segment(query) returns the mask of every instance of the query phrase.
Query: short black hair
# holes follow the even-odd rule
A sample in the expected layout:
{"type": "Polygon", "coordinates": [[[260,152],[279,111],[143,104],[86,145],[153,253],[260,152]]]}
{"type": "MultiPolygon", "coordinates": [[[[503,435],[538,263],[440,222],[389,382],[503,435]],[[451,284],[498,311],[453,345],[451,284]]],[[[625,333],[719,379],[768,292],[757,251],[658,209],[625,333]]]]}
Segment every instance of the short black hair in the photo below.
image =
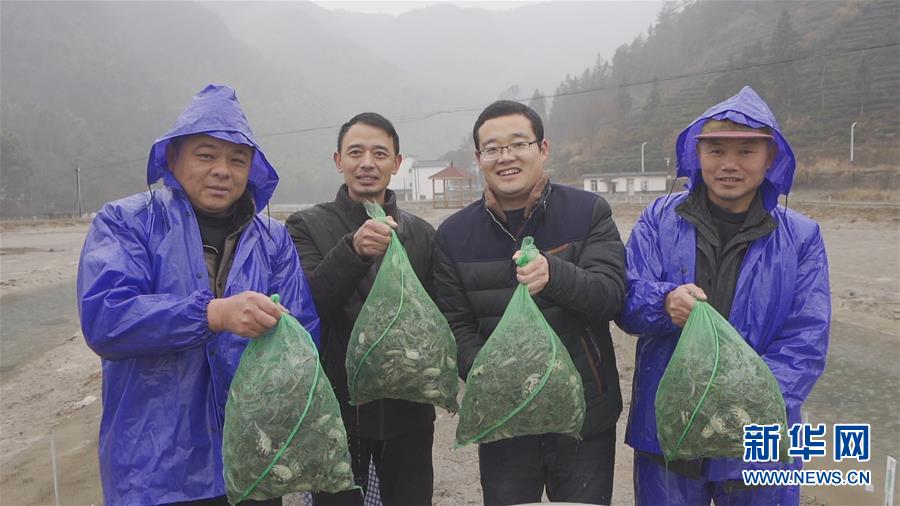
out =
{"type": "Polygon", "coordinates": [[[476,150],[480,149],[480,144],[478,134],[479,129],[487,120],[510,115],[524,115],[530,122],[536,138],[539,143],[543,141],[544,137],[544,129],[542,121],[537,112],[530,107],[522,103],[508,100],[498,100],[486,107],[480,114],[475,123],[473,130],[473,138],[476,150]]]}
{"type": "Polygon", "coordinates": [[[337,151],[340,152],[342,148],[342,142],[346,134],[353,125],[360,123],[380,129],[386,132],[393,140],[395,154],[399,154],[399,137],[392,123],[386,118],[378,113],[370,112],[364,112],[356,115],[342,125],[339,131],[337,142],[337,151]]]}
{"type": "Polygon", "coordinates": [[[177,155],[181,148],[185,138],[188,136],[184,135],[180,135],[170,139],[169,144],[173,149],[175,154],[177,155]]]}

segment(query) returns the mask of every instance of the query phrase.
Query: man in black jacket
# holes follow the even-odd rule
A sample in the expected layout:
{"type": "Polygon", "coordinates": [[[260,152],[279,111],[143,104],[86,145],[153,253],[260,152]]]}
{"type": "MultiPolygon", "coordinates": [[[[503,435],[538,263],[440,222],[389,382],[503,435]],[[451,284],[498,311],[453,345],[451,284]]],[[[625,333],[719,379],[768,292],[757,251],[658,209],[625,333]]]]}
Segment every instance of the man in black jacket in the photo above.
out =
{"type": "MultiPolygon", "coordinates": [[[[350,119],[340,130],[333,162],[346,181],[339,189],[335,200],[293,214],[287,222],[321,318],[321,355],[325,370],[335,389],[348,435],[354,475],[357,484],[367,485],[370,457],[374,460],[380,484],[381,499],[385,506],[430,505],[433,485],[432,450],[435,413],[433,406],[388,398],[356,407],[350,407],[345,362],[350,334],[374,281],[381,259],[391,241],[391,226],[395,230],[420,281],[430,293],[432,285],[432,249],[434,229],[424,220],[397,208],[395,194],[386,187],[400,166],[399,138],[392,124],[377,113],[362,113],[350,119]],[[383,205],[390,226],[369,219],[362,204],[369,199],[383,205]]],[[[359,491],[340,494],[316,494],[316,506],[336,504],[363,504],[359,491]]]]}
{"type": "Polygon", "coordinates": [[[587,411],[580,440],[558,434],[518,437],[479,445],[479,460],[484,502],[488,505],[540,502],[544,488],[551,501],[610,504],[612,490],[615,446],[615,426],[622,406],[609,323],[619,311],[624,297],[624,248],[606,200],[592,193],[551,183],[543,168],[549,153],[549,141],[544,139],[541,118],[530,108],[517,102],[498,101],[484,109],[473,128],[477,159],[487,183],[483,198],[445,220],[439,228],[435,242],[435,299],[450,323],[458,344],[460,377],[466,377],[479,350],[496,327],[517,284],[525,283],[548,322],[560,337],[582,377],[587,411]],[[513,263],[523,237],[532,235],[542,254],[522,268],[513,263]]]}

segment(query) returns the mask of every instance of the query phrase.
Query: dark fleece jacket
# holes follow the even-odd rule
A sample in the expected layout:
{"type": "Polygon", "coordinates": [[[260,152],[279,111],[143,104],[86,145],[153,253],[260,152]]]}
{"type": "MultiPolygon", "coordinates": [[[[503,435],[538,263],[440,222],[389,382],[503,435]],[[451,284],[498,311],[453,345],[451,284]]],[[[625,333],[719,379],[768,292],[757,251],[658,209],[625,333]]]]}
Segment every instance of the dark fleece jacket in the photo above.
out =
{"type": "MultiPolygon", "coordinates": [[[[357,407],[350,406],[345,364],[347,347],[352,329],[373,284],[380,262],[360,257],[352,247],[352,235],[368,218],[363,205],[350,199],[346,185],[342,185],[334,202],[320,204],[293,214],[287,221],[287,227],[295,243],[321,319],[321,360],[340,403],[343,419],[349,433],[372,440],[385,440],[414,431],[433,423],[435,412],[433,406],[394,399],[376,401],[357,407]]],[[[407,253],[413,269],[427,291],[432,292],[432,248],[434,228],[422,219],[397,208],[394,192],[388,190],[385,196],[384,211],[398,223],[397,234],[407,253]]]]}

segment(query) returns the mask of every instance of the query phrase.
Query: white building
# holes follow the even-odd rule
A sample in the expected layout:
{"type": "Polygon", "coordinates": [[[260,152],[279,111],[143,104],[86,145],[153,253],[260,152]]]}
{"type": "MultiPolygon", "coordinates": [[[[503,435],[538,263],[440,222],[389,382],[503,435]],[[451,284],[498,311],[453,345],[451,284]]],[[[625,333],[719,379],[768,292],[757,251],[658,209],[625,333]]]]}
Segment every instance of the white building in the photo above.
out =
{"type": "Polygon", "coordinates": [[[410,156],[404,158],[397,173],[392,178],[388,188],[395,192],[398,200],[433,200],[433,185],[430,177],[448,167],[451,162],[444,160],[418,160],[410,156]]]}
{"type": "Polygon", "coordinates": [[[671,178],[667,172],[646,172],[640,173],[596,174],[583,174],[583,190],[596,193],[632,195],[638,193],[648,193],[667,192],[671,182],[671,178]]]}

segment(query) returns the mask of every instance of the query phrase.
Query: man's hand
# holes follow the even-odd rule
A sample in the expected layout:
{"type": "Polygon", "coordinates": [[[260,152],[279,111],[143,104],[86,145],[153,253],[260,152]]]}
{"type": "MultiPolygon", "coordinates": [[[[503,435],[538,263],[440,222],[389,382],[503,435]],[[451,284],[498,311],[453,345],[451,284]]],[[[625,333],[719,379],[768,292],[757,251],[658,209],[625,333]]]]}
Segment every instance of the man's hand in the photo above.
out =
{"type": "Polygon", "coordinates": [[[691,310],[697,300],[707,300],[707,296],[702,289],[693,283],[690,283],[679,286],[667,294],[665,301],[665,309],[671,318],[673,323],[679,327],[683,327],[687,320],[691,310]]]}
{"type": "Polygon", "coordinates": [[[389,245],[391,238],[391,228],[396,229],[398,225],[391,216],[387,216],[388,225],[371,219],[367,220],[353,235],[353,247],[356,253],[362,257],[375,257],[384,255],[389,245]]]}
{"type": "MultiPolygon", "coordinates": [[[[526,265],[517,267],[517,282],[527,285],[529,293],[533,296],[542,291],[549,281],[550,277],[548,260],[541,254],[540,254],[526,265]]],[[[521,249],[512,256],[514,262],[521,256],[521,249]]]]}
{"type": "Polygon", "coordinates": [[[228,331],[237,335],[248,338],[257,338],[276,325],[282,314],[288,312],[281,304],[277,304],[268,297],[260,293],[251,291],[246,291],[230,297],[212,300],[207,307],[207,318],[210,329],[214,332],[228,331]]]}

